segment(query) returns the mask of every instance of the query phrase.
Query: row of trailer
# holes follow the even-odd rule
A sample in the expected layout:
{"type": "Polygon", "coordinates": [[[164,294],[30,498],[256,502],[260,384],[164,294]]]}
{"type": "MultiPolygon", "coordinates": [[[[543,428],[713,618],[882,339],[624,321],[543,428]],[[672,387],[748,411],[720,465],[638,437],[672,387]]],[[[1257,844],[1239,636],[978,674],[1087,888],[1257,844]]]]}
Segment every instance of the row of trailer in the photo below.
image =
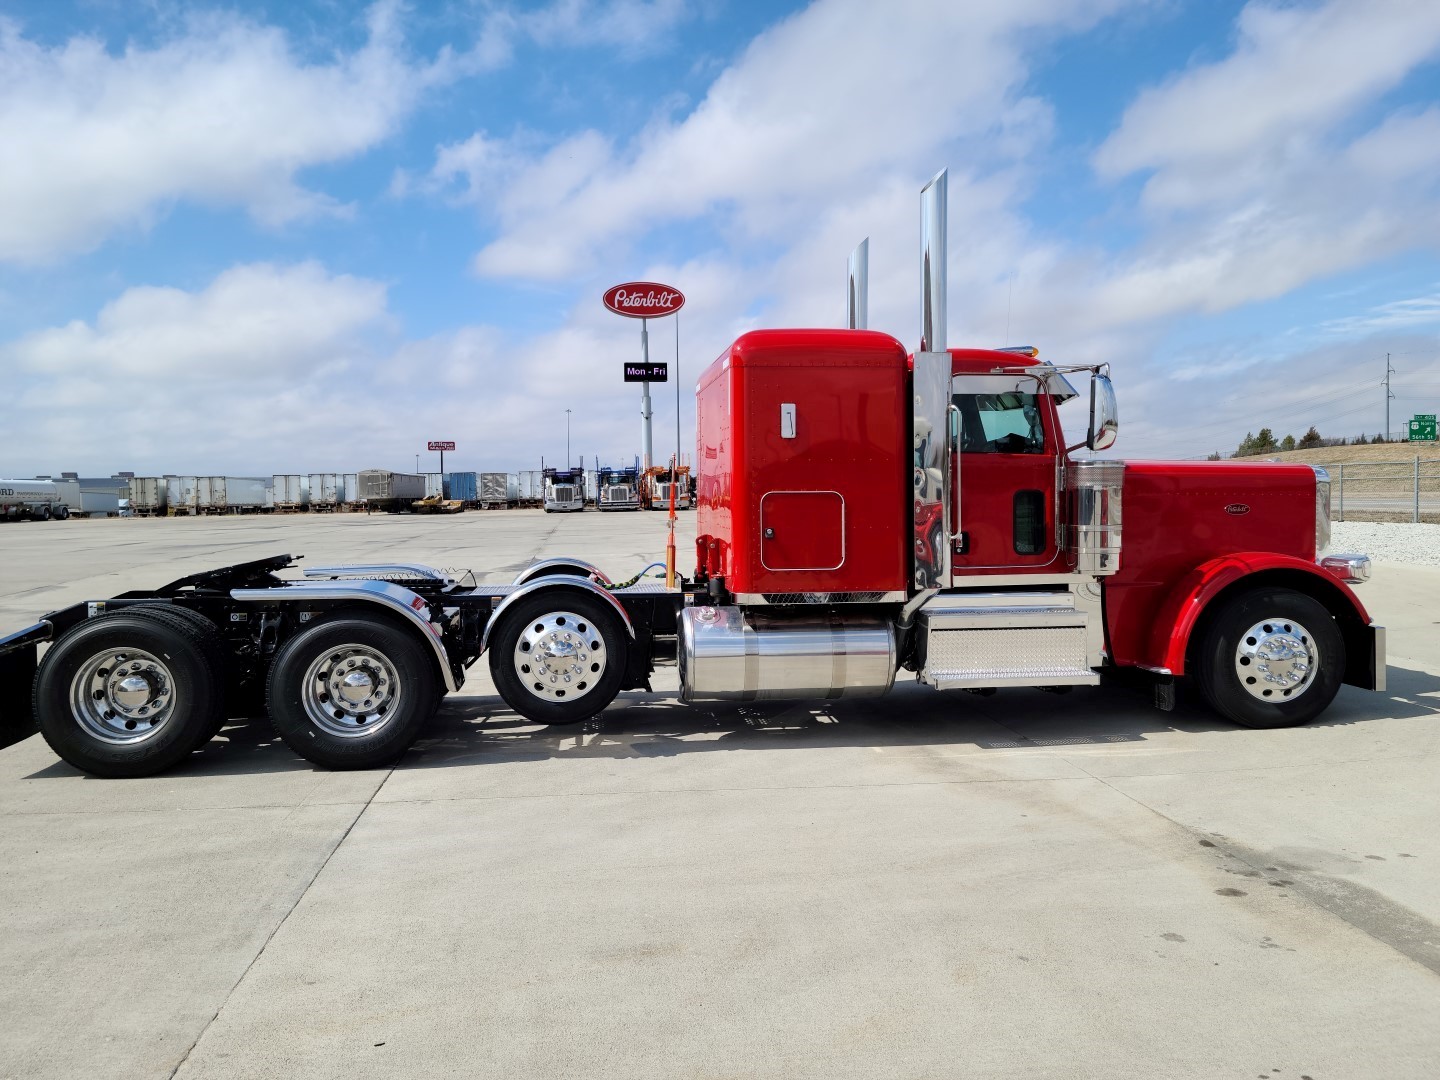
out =
{"type": "MultiPolygon", "coordinates": [[[[590,507],[602,509],[666,508],[669,501],[668,472],[635,468],[601,469],[582,468],[492,472],[407,473],[377,469],[350,472],[278,474],[264,477],[177,475],[155,476],[117,476],[95,479],[37,477],[34,481],[0,481],[46,493],[17,495],[0,506],[0,516],[42,518],[86,515],[159,517],[260,513],[314,513],[355,511],[454,512],[466,509],[534,508],[580,510],[590,507]],[[556,486],[557,473],[564,473],[564,483],[556,486]]],[[[680,469],[677,509],[689,508],[691,494],[687,469],[680,469]]]]}

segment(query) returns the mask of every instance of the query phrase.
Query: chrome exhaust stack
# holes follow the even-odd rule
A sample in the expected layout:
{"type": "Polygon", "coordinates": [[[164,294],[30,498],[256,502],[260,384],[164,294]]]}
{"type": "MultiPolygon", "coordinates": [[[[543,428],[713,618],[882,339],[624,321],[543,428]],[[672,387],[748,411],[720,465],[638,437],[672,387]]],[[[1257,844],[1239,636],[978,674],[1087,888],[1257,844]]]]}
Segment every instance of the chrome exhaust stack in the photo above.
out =
{"type": "Polygon", "coordinates": [[[849,257],[847,289],[847,329],[868,329],[868,236],[859,243],[849,257]]]}
{"type": "Polygon", "coordinates": [[[941,170],[921,191],[921,258],[922,320],[920,345],[914,357],[913,484],[912,588],[919,591],[949,587],[951,563],[950,451],[952,444],[949,420],[951,405],[951,361],[947,348],[947,204],[948,170],[941,170]]]}
{"type": "Polygon", "coordinates": [[[922,323],[919,349],[920,353],[937,353],[946,351],[947,283],[947,249],[948,215],[947,209],[948,169],[944,169],[930,180],[921,193],[921,227],[922,323]]]}

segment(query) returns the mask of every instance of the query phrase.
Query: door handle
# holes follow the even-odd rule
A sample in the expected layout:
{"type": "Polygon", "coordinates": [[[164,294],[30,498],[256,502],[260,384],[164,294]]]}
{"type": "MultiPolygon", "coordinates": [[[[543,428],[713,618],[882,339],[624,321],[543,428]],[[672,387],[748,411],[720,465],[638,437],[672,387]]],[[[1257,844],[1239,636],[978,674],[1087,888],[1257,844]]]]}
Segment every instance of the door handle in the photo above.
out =
{"type": "MultiPolygon", "coordinates": [[[[963,417],[959,409],[953,402],[947,408],[947,439],[945,479],[951,490],[944,494],[953,494],[953,505],[951,517],[958,525],[952,530],[952,520],[946,520],[942,527],[947,541],[952,542],[958,539],[963,535],[958,526],[960,518],[960,439],[963,422],[963,417]],[[948,465],[953,456],[955,463],[955,474],[952,479],[948,465]],[[954,432],[950,431],[950,417],[952,413],[955,419],[954,432]]],[[[942,504],[949,502],[942,499],[942,504]]]]}

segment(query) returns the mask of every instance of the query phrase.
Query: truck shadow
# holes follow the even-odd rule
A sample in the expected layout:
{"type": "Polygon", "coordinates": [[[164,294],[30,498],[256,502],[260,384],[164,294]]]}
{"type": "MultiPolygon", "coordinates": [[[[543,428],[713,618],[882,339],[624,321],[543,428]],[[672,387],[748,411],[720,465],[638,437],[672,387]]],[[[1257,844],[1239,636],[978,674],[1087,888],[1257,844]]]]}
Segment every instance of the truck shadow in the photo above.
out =
{"type": "MultiPolygon", "coordinates": [[[[1156,733],[1247,733],[1212,713],[1196,695],[1183,689],[1174,712],[1155,710],[1144,693],[1123,687],[1081,688],[1062,696],[1021,688],[986,697],[960,692],[937,693],[912,683],[901,683],[887,697],[836,701],[786,701],[684,705],[671,693],[625,693],[600,715],[582,724],[560,727],[537,726],[511,711],[498,696],[459,696],[446,701],[422,736],[397,763],[403,769],[577,757],[660,758],[690,753],[761,748],[970,746],[983,751],[1097,746],[1143,742],[1156,733]]],[[[177,778],[310,771],[317,768],[285,747],[264,718],[231,722],[214,740],[165,775],[177,778]]],[[[1377,694],[1345,687],[1321,719],[1284,733],[1286,738],[1302,739],[1319,729],[1404,718],[1440,716],[1440,675],[1390,666],[1388,692],[1377,694]]],[[[26,776],[30,779],[77,776],[73,767],[58,761],[26,776]]]]}
{"type": "MultiPolygon", "coordinates": [[[[1153,708],[1147,695],[1121,687],[1078,689],[1062,696],[1031,690],[1003,691],[989,698],[963,693],[938,694],[915,684],[900,684],[887,697],[844,701],[787,701],[683,705],[671,694],[626,693],[599,716],[582,724],[563,727],[536,726],[514,713],[497,697],[459,698],[448,703],[437,716],[431,731],[410,750],[403,762],[405,768],[443,767],[455,764],[589,756],[658,757],[708,751],[774,747],[883,747],[969,745],[981,750],[1099,745],[1140,742],[1159,732],[1247,732],[1212,713],[1196,694],[1183,693],[1175,710],[1168,713],[1153,708]]],[[[1345,687],[1325,715],[1305,727],[1290,730],[1296,739],[1318,729],[1418,716],[1440,716],[1440,677],[1421,671],[1389,668],[1390,689],[1384,696],[1345,687]]]]}

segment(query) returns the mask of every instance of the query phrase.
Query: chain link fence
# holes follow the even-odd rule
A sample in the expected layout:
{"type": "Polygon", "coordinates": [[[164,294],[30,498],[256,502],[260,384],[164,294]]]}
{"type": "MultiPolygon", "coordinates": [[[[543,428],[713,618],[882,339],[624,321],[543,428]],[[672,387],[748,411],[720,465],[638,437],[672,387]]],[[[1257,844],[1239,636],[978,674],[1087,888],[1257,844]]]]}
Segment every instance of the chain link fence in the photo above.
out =
{"type": "Polygon", "coordinates": [[[1379,462],[1358,462],[1324,465],[1331,479],[1331,511],[1333,520],[1440,522],[1440,458],[1416,457],[1379,462]]]}

